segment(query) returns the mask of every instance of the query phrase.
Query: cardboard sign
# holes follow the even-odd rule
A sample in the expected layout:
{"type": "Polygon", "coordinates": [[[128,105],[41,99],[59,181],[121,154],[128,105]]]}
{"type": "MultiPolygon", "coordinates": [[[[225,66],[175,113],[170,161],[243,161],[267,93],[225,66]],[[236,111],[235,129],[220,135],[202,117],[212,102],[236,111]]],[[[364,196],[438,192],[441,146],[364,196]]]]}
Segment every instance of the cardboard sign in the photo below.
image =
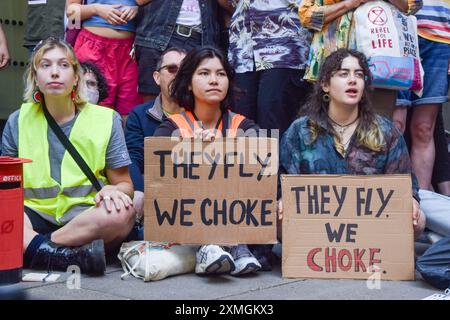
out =
{"type": "Polygon", "coordinates": [[[215,244],[230,245],[242,243],[257,244],[276,243],[276,201],[278,158],[277,139],[261,138],[218,139],[213,142],[204,142],[200,140],[186,139],[181,140],[163,137],[145,138],[145,191],[144,228],[145,240],[175,242],[183,244],[215,244]]]}
{"type": "Polygon", "coordinates": [[[376,278],[386,280],[414,280],[414,238],[412,222],[412,196],[411,177],[406,175],[347,176],[333,175],[282,175],[283,210],[284,208],[282,231],[282,276],[290,278],[340,278],[365,279],[376,278]]]}

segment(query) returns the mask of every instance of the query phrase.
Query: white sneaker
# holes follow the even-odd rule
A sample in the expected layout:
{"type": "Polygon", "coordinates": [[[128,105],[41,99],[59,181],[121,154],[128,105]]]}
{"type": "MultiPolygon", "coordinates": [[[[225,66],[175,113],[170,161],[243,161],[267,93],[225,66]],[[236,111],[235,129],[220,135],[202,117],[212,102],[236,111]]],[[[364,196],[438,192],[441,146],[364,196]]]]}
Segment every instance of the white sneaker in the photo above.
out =
{"type": "Polygon", "coordinates": [[[196,265],[195,270],[196,274],[222,274],[229,273],[235,269],[234,261],[230,253],[223,250],[220,246],[214,245],[204,245],[199,248],[196,254],[196,265]]]}
{"type": "Polygon", "coordinates": [[[231,254],[235,263],[235,270],[230,273],[235,276],[237,275],[241,275],[255,272],[261,269],[261,265],[257,259],[253,256],[246,244],[240,244],[242,245],[235,246],[231,248],[231,254]]]}

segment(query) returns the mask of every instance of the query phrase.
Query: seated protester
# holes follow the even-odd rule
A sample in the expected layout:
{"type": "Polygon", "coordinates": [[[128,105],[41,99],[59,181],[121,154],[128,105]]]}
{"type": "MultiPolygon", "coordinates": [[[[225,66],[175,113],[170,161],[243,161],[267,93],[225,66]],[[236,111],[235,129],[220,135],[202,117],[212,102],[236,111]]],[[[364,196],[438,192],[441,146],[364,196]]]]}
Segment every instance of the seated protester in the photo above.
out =
{"type": "Polygon", "coordinates": [[[85,95],[89,103],[94,104],[98,104],[98,102],[104,100],[108,95],[108,90],[107,83],[105,78],[99,69],[94,63],[88,61],[81,63],[81,66],[83,71],[84,85],[85,95]]]}
{"type": "Polygon", "coordinates": [[[121,126],[121,118],[115,111],[85,102],[80,94],[83,78],[80,65],[70,45],[61,40],[49,38],[37,46],[31,58],[26,75],[25,103],[9,117],[3,136],[2,153],[7,156],[27,158],[34,161],[23,168],[25,205],[24,226],[24,267],[34,269],[65,270],[72,265],[78,265],[83,273],[94,274],[103,274],[105,269],[105,250],[116,249],[134,226],[135,214],[131,198],[133,190],[128,172],[129,158],[121,126]],[[45,114],[45,109],[61,129],[93,172],[94,177],[102,187],[97,191],[49,126],[45,114]]]}
{"type": "MultiPolygon", "coordinates": [[[[184,138],[195,137],[206,139],[225,137],[236,137],[238,132],[250,130],[255,134],[258,127],[254,122],[228,110],[232,97],[232,84],[233,72],[225,56],[217,49],[209,47],[194,49],[185,57],[171,86],[171,98],[187,110],[179,114],[172,115],[167,119],[156,129],[154,136],[180,136],[184,138]]],[[[217,274],[230,273],[235,276],[258,271],[262,267],[244,243],[230,248],[229,252],[216,245],[202,245],[197,252],[195,273],[200,274],[217,274]]]]}
{"type": "MultiPolygon", "coordinates": [[[[371,76],[367,61],[363,54],[353,50],[339,49],[326,58],[319,75],[319,80],[316,84],[314,94],[307,105],[307,115],[294,121],[284,135],[280,145],[280,173],[297,174],[350,174],[361,175],[384,174],[411,174],[411,164],[405,142],[402,135],[390,120],[374,114],[368,96],[368,89],[371,82],[371,76]]],[[[425,224],[425,215],[420,211],[417,180],[413,176],[413,205],[412,220],[416,238],[423,231],[425,224]]],[[[282,206],[279,202],[280,221],[282,217],[282,206]]]]}
{"type": "Polygon", "coordinates": [[[154,80],[160,88],[161,92],[156,99],[137,106],[130,112],[126,122],[125,131],[125,136],[128,149],[132,163],[130,166],[130,175],[132,179],[135,191],[133,201],[137,216],[141,218],[143,214],[144,196],[144,182],[143,178],[144,170],[144,137],[153,136],[155,129],[169,116],[183,111],[174,100],[170,97],[169,89],[169,85],[174,78],[186,53],[183,49],[172,47],[163,52],[157,63],[156,71],[154,71],[153,76],[154,80]]]}

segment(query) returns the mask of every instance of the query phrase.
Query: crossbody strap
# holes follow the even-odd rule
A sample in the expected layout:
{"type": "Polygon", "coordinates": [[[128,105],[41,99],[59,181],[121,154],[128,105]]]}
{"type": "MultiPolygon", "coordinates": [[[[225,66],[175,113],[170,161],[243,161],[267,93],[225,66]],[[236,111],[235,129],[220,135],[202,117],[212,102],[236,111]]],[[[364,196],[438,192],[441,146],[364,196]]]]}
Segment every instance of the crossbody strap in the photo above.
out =
{"type": "Polygon", "coordinates": [[[97,191],[100,191],[102,187],[90,168],[70,141],[56,122],[55,120],[49,112],[46,106],[44,98],[42,96],[42,105],[45,116],[49,125],[53,131],[60,141],[70,154],[80,168],[86,176],[90,181],[97,191]]]}

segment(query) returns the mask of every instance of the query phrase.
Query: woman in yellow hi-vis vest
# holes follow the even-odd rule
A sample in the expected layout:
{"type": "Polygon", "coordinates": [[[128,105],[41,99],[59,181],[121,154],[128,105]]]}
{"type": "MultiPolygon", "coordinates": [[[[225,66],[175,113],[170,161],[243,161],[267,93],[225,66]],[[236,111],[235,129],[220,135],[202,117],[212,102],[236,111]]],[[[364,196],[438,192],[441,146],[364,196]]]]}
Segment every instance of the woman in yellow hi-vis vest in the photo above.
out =
{"type": "Polygon", "coordinates": [[[117,247],[129,233],[135,221],[131,197],[133,189],[127,166],[131,163],[127,152],[123,135],[120,116],[110,109],[90,104],[84,100],[80,65],[70,45],[61,40],[50,38],[37,45],[31,58],[26,75],[25,104],[9,117],[3,136],[2,155],[33,159],[32,163],[24,169],[25,222],[24,233],[24,266],[33,269],[65,270],[72,265],[78,265],[82,273],[103,274],[105,267],[105,249],[117,247]],[[89,167],[98,183],[91,183],[48,124],[44,109],[50,114],[67,137],[89,167]]]}
{"type": "MultiPolygon", "coordinates": [[[[232,82],[233,72],[224,55],[217,49],[210,47],[203,47],[192,51],[185,57],[175,78],[171,84],[171,95],[174,101],[177,101],[178,105],[184,107],[185,112],[172,115],[167,119],[156,129],[154,136],[170,136],[175,135],[183,137],[196,137],[208,140],[213,138],[226,137],[233,137],[245,135],[256,135],[258,127],[253,121],[228,110],[232,100],[232,82]]],[[[246,245],[240,245],[229,248],[225,248],[215,245],[203,245],[198,250],[196,256],[196,266],[195,270],[197,274],[219,274],[230,273],[234,275],[240,275],[255,272],[261,268],[259,261],[255,258],[246,245]]]]}

